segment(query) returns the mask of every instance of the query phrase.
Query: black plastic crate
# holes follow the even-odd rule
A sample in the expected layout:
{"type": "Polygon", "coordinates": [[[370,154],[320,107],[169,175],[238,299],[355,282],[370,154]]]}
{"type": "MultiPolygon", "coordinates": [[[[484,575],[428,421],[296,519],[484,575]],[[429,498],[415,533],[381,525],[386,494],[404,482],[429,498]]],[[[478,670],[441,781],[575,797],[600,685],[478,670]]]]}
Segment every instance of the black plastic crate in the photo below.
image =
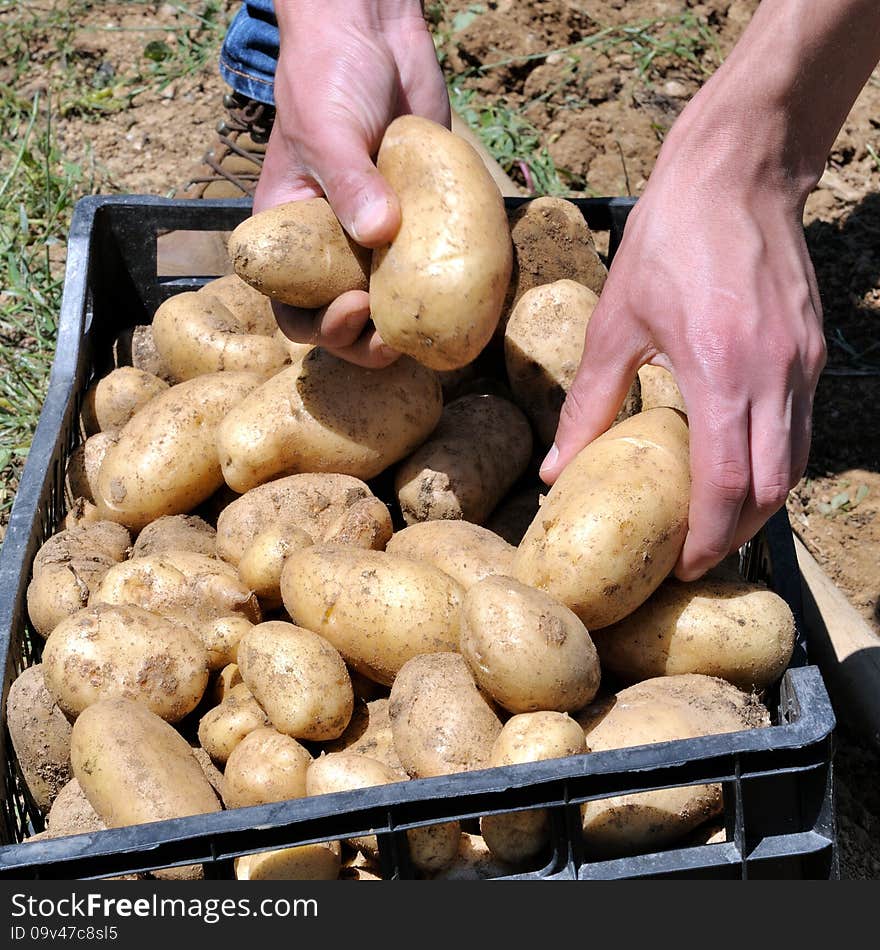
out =
{"type": "MultiPolygon", "coordinates": [[[[0,650],[4,656],[3,701],[4,728],[0,742],[0,878],[97,878],[202,862],[207,877],[232,877],[232,858],[247,853],[378,832],[384,878],[412,878],[404,832],[408,828],[456,819],[473,831],[480,815],[536,807],[551,808],[552,841],[538,865],[503,879],[756,878],[836,879],[838,868],[832,773],[834,714],[818,668],[808,664],[801,621],[800,580],[789,523],[783,508],[740,553],[741,572],[748,578],[764,580],[788,602],[795,615],[799,638],[789,669],[765,698],[774,720],[771,727],[429,779],[29,843],[19,842],[43,826],[16,765],[4,719],[9,686],[20,671],[38,660],[42,641],[29,627],[25,599],[34,553],[59,525],[69,503],[64,490],[66,461],[81,437],[78,416],[82,395],[90,380],[112,368],[111,342],[125,327],[149,322],[158,304],[174,293],[197,288],[213,275],[157,277],[156,236],[171,229],[228,231],[251,213],[248,200],[178,201],[147,196],[86,197],[77,204],[70,229],[66,279],[55,358],[45,401],[0,554],[0,650]],[[650,854],[597,861],[583,849],[578,808],[585,801],[657,788],[722,782],[724,797],[724,841],[711,844],[681,844],[650,854]]],[[[593,231],[608,231],[609,258],[613,256],[634,198],[576,200],[593,231]]],[[[506,199],[509,207],[527,199],[506,199]]]]}

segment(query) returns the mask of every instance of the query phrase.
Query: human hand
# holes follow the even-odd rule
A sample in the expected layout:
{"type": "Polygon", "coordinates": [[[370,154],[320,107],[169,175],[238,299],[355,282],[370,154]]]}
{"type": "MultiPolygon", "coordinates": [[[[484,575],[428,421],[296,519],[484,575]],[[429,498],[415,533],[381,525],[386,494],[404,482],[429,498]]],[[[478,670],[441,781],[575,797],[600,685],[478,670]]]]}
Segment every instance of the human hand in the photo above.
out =
{"type": "MultiPolygon", "coordinates": [[[[413,113],[450,126],[449,99],[431,36],[418,0],[298,0],[294,2],[275,2],[281,38],[281,50],[275,76],[276,115],[254,201],[254,212],[289,201],[325,196],[348,234],[363,247],[378,247],[392,239],[400,226],[400,209],[395,195],[372,162],[388,124],[399,115],[413,113]]],[[[352,362],[374,367],[389,365],[400,354],[384,344],[369,320],[369,297],[364,291],[349,291],[318,312],[273,304],[280,328],[293,341],[317,344],[352,362]]]]}
{"type": "Polygon", "coordinates": [[[691,491],[688,532],[675,572],[682,581],[696,579],[755,534],[784,500],[805,469],[810,445],[813,396],[825,359],[819,295],[802,228],[803,194],[769,163],[748,161],[749,147],[729,134],[708,138],[687,124],[667,139],[645,192],[632,211],[606,283],[587,330],[582,363],[563,407],[555,443],[542,466],[541,477],[550,485],[576,453],[610,426],[640,365],[649,362],[672,370],[686,403],[690,431],[691,491]]]}

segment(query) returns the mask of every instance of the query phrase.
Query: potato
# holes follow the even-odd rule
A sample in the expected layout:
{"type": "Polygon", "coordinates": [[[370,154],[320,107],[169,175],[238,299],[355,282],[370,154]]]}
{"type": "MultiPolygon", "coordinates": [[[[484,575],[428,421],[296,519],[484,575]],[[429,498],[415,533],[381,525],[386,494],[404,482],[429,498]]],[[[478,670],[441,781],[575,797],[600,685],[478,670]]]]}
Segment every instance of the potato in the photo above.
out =
{"type": "MultiPolygon", "coordinates": [[[[241,580],[232,566],[218,559],[190,551],[170,550],[160,554],[141,557],[118,564],[109,569],[90,595],[89,604],[135,605],[158,614],[187,628],[202,640],[201,627],[222,618],[239,616],[253,624],[261,621],[261,612],[256,596],[241,580]]],[[[208,632],[205,637],[206,644],[216,633],[208,632]]],[[[214,659],[222,666],[224,654],[214,659]]]]}
{"type": "MultiPolygon", "coordinates": [[[[586,753],[587,749],[584,733],[578,723],[566,714],[552,711],[539,711],[515,715],[506,722],[492,748],[488,764],[493,767],[526,763],[586,753]]],[[[481,816],[480,831],[487,846],[496,858],[514,864],[530,861],[540,854],[550,841],[550,828],[549,817],[545,809],[532,809],[481,816]]]]}
{"type": "Polygon", "coordinates": [[[68,492],[75,498],[84,498],[94,504],[98,473],[108,448],[118,440],[119,429],[109,429],[105,431],[96,432],[75,448],[68,459],[66,477],[68,492]]]}
{"type": "Polygon", "coordinates": [[[463,593],[459,584],[446,574],[429,565],[387,553],[322,543],[290,554],[280,575],[283,603],[294,622],[324,636],[338,650],[351,667],[371,679],[389,687],[406,660],[420,653],[456,650],[458,646],[458,613],[463,593]]]}
{"type": "Polygon", "coordinates": [[[670,573],[677,560],[686,536],[690,486],[688,427],[685,417],[673,409],[657,408],[636,414],[595,439],[571,461],[550,489],[514,557],[513,576],[525,584],[547,591],[575,612],[589,631],[615,623],[640,606],[670,573]]]}
{"type": "Polygon", "coordinates": [[[107,571],[126,557],[131,541],[129,533],[123,526],[110,522],[98,520],[63,529],[43,542],[34,559],[32,577],[25,592],[29,619],[35,631],[42,637],[47,637],[62,620],[76,613],[87,605],[92,591],[99,586],[107,571]]]}
{"type": "Polygon", "coordinates": [[[336,473],[302,473],[278,479],[252,489],[230,503],[221,513],[217,521],[217,550],[220,557],[238,567],[243,554],[259,535],[275,527],[292,527],[303,531],[316,541],[324,541],[349,509],[362,500],[374,497],[371,488],[360,479],[336,473]]]}
{"type": "Polygon", "coordinates": [[[640,385],[642,409],[646,409],[664,406],[686,412],[686,408],[683,397],[672,374],[663,367],[645,364],[638,371],[638,377],[640,385]]]}
{"type": "Polygon", "coordinates": [[[97,506],[84,497],[73,499],[63,520],[61,526],[64,531],[92,524],[102,520],[97,506]]]}
{"type": "Polygon", "coordinates": [[[241,856],[235,859],[234,864],[235,875],[238,880],[338,880],[341,865],[339,849],[332,843],[316,843],[241,856]]]}
{"type": "Polygon", "coordinates": [[[532,449],[532,433],[527,419],[513,403],[499,397],[488,395],[467,395],[451,402],[444,408],[438,426],[427,440],[396,469],[395,490],[404,520],[409,524],[423,521],[461,519],[481,524],[528,466],[532,449]]]}
{"type": "Polygon", "coordinates": [[[169,388],[168,383],[156,375],[131,366],[122,366],[111,371],[94,382],[85,391],[81,413],[85,432],[89,436],[101,431],[122,428],[140,408],[169,388]]]}
{"type": "Polygon", "coordinates": [[[502,878],[515,872],[515,866],[497,859],[488,848],[482,837],[478,834],[463,832],[460,837],[458,853],[451,865],[430,876],[432,880],[488,880],[502,878]]]}
{"type": "Polygon", "coordinates": [[[379,697],[371,700],[356,700],[352,716],[348,726],[338,739],[323,743],[323,749],[327,752],[340,752],[345,751],[360,754],[379,761],[402,778],[408,778],[394,747],[389,712],[389,698],[379,697]]]}
{"type": "Polygon", "coordinates": [[[242,553],[238,566],[238,573],[243,583],[255,593],[263,609],[271,609],[281,606],[280,578],[284,562],[292,551],[311,545],[313,541],[312,537],[301,529],[281,522],[271,526],[257,535],[242,553]]]}
{"type": "Polygon", "coordinates": [[[113,349],[115,366],[130,366],[156,376],[171,384],[175,381],[169,367],[164,362],[159,354],[154,341],[151,324],[134,326],[122,331],[115,339],[113,349]]]}
{"type": "Polygon", "coordinates": [[[389,509],[379,498],[369,497],[356,502],[349,508],[342,512],[335,523],[331,525],[323,539],[329,543],[337,543],[372,550],[384,550],[393,532],[393,522],[389,509]]]}
{"type": "Polygon", "coordinates": [[[200,288],[199,293],[216,298],[241,321],[247,326],[248,332],[265,336],[276,336],[278,327],[271,303],[271,299],[252,287],[234,272],[209,281],[200,288]]]}
{"type": "Polygon", "coordinates": [[[284,203],[252,215],[235,228],[228,241],[228,252],[237,275],[260,292],[275,300],[300,308],[313,309],[324,307],[342,293],[352,290],[367,290],[371,251],[355,243],[345,232],[325,198],[318,197],[284,203]]]}
{"type": "Polygon", "coordinates": [[[212,788],[221,799],[223,798],[224,778],[223,774],[214,763],[207,752],[195,741],[188,737],[188,742],[195,758],[212,788]]]}
{"type": "Polygon", "coordinates": [[[288,363],[288,353],[275,337],[273,328],[271,335],[262,334],[262,326],[252,324],[245,315],[235,314],[218,298],[203,290],[178,293],[167,299],[157,308],[152,323],[154,340],[160,355],[177,381],[185,381],[201,375],[225,371],[254,373],[266,380],[288,363]]]}
{"type": "Polygon", "coordinates": [[[510,713],[525,713],[547,710],[570,712],[580,709],[595,697],[600,681],[599,657],[587,629],[573,612],[551,596],[508,577],[487,577],[470,588],[465,594],[460,617],[460,650],[478,686],[510,713]]]}
{"type": "Polygon", "coordinates": [[[229,756],[225,766],[223,801],[228,809],[304,797],[306,793],[306,773],[313,758],[308,750],[293,738],[267,726],[252,731],[237,744],[229,756]]]}
{"type": "Polygon", "coordinates": [[[343,657],[328,640],[311,630],[281,621],[271,621],[256,625],[245,633],[238,645],[238,664],[243,680],[278,731],[298,739],[321,741],[339,737],[350,721],[354,700],[350,678],[343,657]]]}
{"type": "Polygon", "coordinates": [[[216,557],[216,530],[201,517],[187,514],[162,516],[145,526],[139,533],[130,553],[131,559],[162,554],[168,551],[191,551],[205,556],[216,557]]]}
{"type": "Polygon", "coordinates": [[[199,742],[215,764],[225,765],[233,750],[244,737],[256,729],[270,725],[269,718],[246,685],[242,683],[231,687],[222,702],[217,706],[207,711],[199,720],[198,733],[199,742]]]}
{"type": "Polygon", "coordinates": [[[518,301],[532,288],[562,279],[571,279],[598,295],[604,286],[607,270],[597,251],[592,233],[579,208],[572,202],[560,197],[542,196],[527,201],[508,213],[508,218],[513,250],[513,268],[510,282],[506,293],[498,335],[503,336],[507,320],[518,301]]]}
{"type": "Polygon", "coordinates": [[[642,606],[619,622],[596,633],[596,644],[603,666],[628,683],[668,674],[699,673],[723,678],[744,690],[762,689],[776,682],[787,667],[793,652],[796,632],[793,614],[785,600],[762,584],[745,581],[726,581],[705,578],[689,583],[667,579],[642,606]]]}
{"type": "MultiPolygon", "coordinates": [[[[514,400],[527,415],[542,446],[549,447],[554,440],[563,403],[574,380],[584,352],[584,339],[588,324],[599,298],[593,291],[570,279],[563,279],[535,287],[523,294],[511,313],[504,336],[505,366],[514,400]]],[[[618,414],[618,421],[630,416],[641,409],[639,383],[635,378],[618,414]]]]}
{"type": "Polygon", "coordinates": [[[502,723],[494,704],[476,685],[463,657],[459,653],[435,652],[413,657],[404,664],[394,681],[390,692],[389,712],[395,749],[406,771],[415,779],[468,771],[487,767],[492,745],[501,731],[502,723]]]}
{"type": "Polygon", "coordinates": [[[378,154],[376,166],[399,198],[403,224],[389,246],[374,250],[369,284],[371,315],[384,342],[436,370],[456,369],[472,361],[489,342],[498,323],[512,268],[513,253],[503,197],[473,146],[436,122],[410,114],[395,118],[385,131],[378,154]]]}
{"type": "Polygon", "coordinates": [[[484,526],[514,547],[518,546],[531,523],[537,515],[542,500],[548,489],[543,482],[524,485],[511,491],[493,511],[484,526]]]}
{"type": "Polygon", "coordinates": [[[345,361],[324,349],[315,348],[298,363],[278,373],[235,404],[219,425],[217,433],[217,446],[224,479],[235,491],[244,492],[279,476],[308,472],[334,472],[369,480],[414,450],[436,426],[442,409],[442,394],[436,374],[408,358],[401,358],[384,369],[367,369],[345,361]]]}
{"type": "Polygon", "coordinates": [[[11,684],[6,703],[6,720],[13,749],[29,792],[40,811],[46,813],[64,786],[72,777],[70,762],[71,725],[46,687],[41,663],[24,669],[11,684]]]}
{"type": "Polygon", "coordinates": [[[253,622],[241,614],[223,616],[192,625],[192,628],[205,648],[208,656],[208,666],[211,671],[219,671],[235,664],[239,642],[244,634],[254,626],[253,622]]]}
{"type": "Polygon", "coordinates": [[[47,814],[46,819],[47,836],[53,838],[76,834],[91,833],[105,830],[107,826],[88,801],[77,779],[71,777],[59,792],[47,814]]]}
{"type": "Polygon", "coordinates": [[[223,485],[223,475],[215,444],[216,429],[221,419],[262,381],[257,374],[224,372],[203,375],[171,387],[142,408],[121,430],[118,442],[108,449],[98,476],[96,501],[103,516],[138,530],[163,515],[187,513],[223,485]]]}
{"type": "Polygon", "coordinates": [[[187,629],[149,611],[136,606],[99,604],[84,609],[63,621],[53,630],[45,644],[42,667],[46,686],[63,712],[70,717],[77,717],[90,705],[105,699],[123,697],[140,702],[157,715],[170,722],[177,722],[194,709],[204,694],[208,681],[208,661],[204,647],[187,629]]]}
{"type": "Polygon", "coordinates": [[[219,705],[225,700],[235,686],[243,683],[237,663],[229,663],[221,669],[215,672],[210,682],[208,692],[214,705],[219,705]]]}
{"type": "MultiPolygon", "coordinates": [[[[622,690],[612,697],[603,701],[597,714],[588,708],[576,717],[584,726],[587,745],[592,753],[659,742],[725,733],[770,725],[769,712],[753,697],[721,679],[697,674],[683,674],[649,679],[622,690]]],[[[584,838],[591,854],[604,857],[635,853],[665,847],[719,813],[722,807],[721,785],[683,786],[618,796],[585,803],[582,807],[584,838]]]]}
{"type": "Polygon", "coordinates": [[[287,354],[288,360],[291,364],[299,363],[305,355],[314,348],[314,344],[297,342],[286,337],[282,330],[278,328],[275,334],[276,341],[280,344],[287,354]]]}
{"type": "Polygon", "coordinates": [[[389,553],[428,563],[450,575],[466,590],[487,576],[510,574],[515,548],[489,530],[471,522],[458,520],[434,520],[411,524],[392,535],[385,549],[389,553]]]}
{"type": "Polygon", "coordinates": [[[90,804],[109,828],[220,811],[221,805],[185,739],[170,725],[139,702],[123,698],[115,698],[96,703],[84,711],[73,726],[71,752],[73,772],[90,804]]]}

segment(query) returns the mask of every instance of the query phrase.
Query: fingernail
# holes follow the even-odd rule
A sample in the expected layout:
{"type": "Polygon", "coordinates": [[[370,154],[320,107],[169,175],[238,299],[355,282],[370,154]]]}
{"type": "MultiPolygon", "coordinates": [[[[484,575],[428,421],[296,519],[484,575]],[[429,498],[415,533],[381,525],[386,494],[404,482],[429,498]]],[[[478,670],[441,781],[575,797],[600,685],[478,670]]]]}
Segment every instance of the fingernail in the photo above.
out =
{"type": "Polygon", "coordinates": [[[559,452],[555,443],[554,443],[548,453],[541,465],[540,470],[541,475],[555,466],[559,456],[559,452]]]}
{"type": "Polygon", "coordinates": [[[386,228],[389,207],[387,201],[383,199],[374,199],[361,208],[356,214],[352,226],[352,235],[355,241],[360,242],[374,240],[377,234],[382,232],[386,228]]]}

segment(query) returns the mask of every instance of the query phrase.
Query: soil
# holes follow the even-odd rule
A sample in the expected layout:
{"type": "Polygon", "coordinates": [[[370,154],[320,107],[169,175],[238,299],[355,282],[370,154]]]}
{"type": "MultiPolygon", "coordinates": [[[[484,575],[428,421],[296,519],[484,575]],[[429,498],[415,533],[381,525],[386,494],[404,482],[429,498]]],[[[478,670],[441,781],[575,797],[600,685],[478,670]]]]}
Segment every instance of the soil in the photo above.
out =
{"type": "MultiPolygon", "coordinates": [[[[445,70],[451,74],[492,66],[462,81],[479,101],[505,107],[531,123],[573,195],[639,195],[644,188],[664,136],[684,106],[737,40],[757,5],[757,0],[580,0],[504,0],[476,3],[470,0],[425,4],[438,15],[436,29],[445,70]],[[679,18],[680,32],[645,64],[647,47],[626,43],[573,47],[599,30],[659,17],[679,18]]],[[[795,531],[876,633],[880,634],[880,416],[869,407],[880,402],[880,124],[880,69],[863,90],[834,144],[824,176],[807,203],[805,227],[823,302],[829,359],[816,394],[812,450],[808,472],[790,495],[788,509],[795,531]]],[[[212,63],[164,87],[145,88],[126,108],[97,118],[72,112],[56,119],[57,134],[68,159],[92,164],[100,190],[165,195],[180,187],[214,137],[214,127],[223,114],[224,87],[212,63]]],[[[844,878],[880,877],[880,758],[869,740],[843,719],[839,725],[835,760],[841,870],[844,878]]],[[[109,3],[91,5],[74,36],[71,54],[83,70],[125,72],[157,32],[137,32],[145,26],[177,26],[182,13],[174,5],[109,3]]],[[[64,98],[52,65],[36,70],[24,95],[42,85],[57,102],[64,98]]],[[[529,155],[510,172],[527,184],[529,155]]]]}

